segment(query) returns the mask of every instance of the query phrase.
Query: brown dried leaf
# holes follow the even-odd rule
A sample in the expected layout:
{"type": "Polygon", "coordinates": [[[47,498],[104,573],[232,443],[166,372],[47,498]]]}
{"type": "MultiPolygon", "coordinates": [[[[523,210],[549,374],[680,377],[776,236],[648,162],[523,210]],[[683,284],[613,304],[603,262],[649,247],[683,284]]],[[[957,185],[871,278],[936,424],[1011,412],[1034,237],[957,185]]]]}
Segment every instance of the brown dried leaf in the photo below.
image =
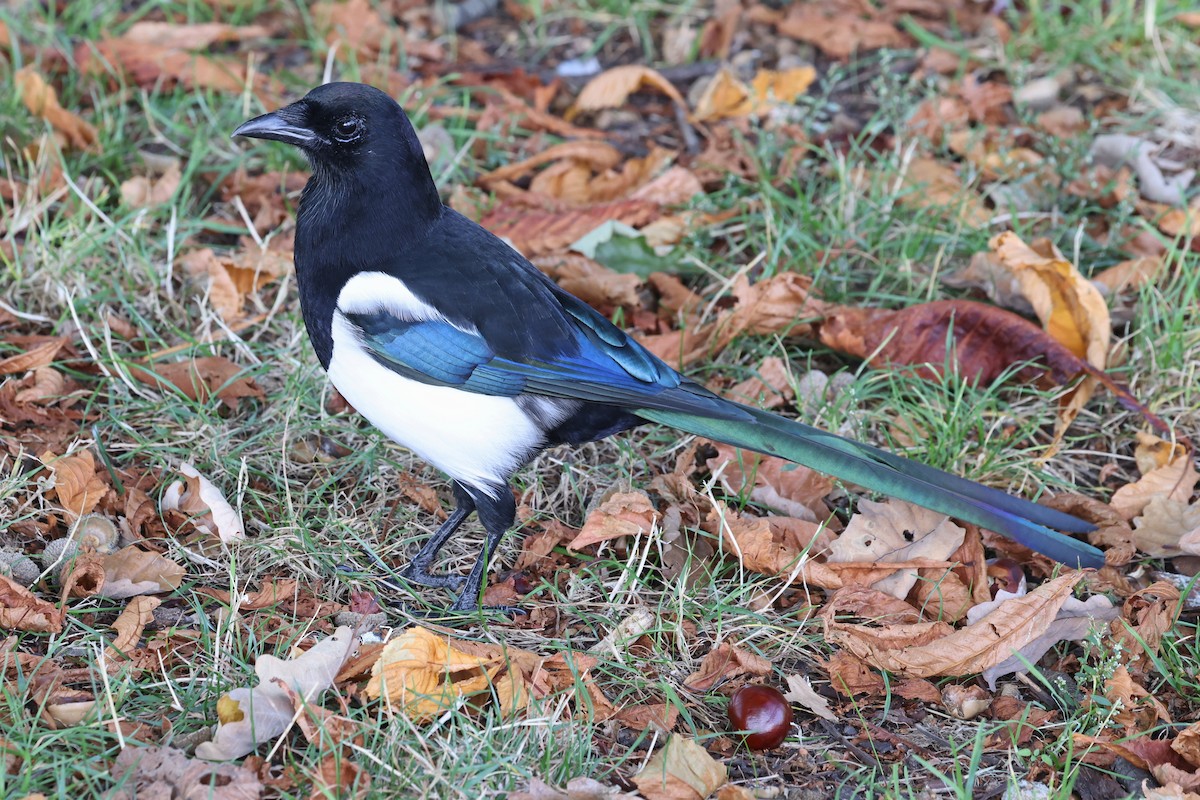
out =
{"type": "Polygon", "coordinates": [[[812,44],[832,58],[846,59],[858,51],[886,48],[902,48],[910,46],[911,40],[891,22],[881,17],[875,5],[858,0],[829,0],[819,3],[807,2],[789,4],[786,14],[775,23],[779,34],[812,44]]]}
{"type": "Polygon", "coordinates": [[[589,514],[579,534],[567,545],[570,550],[579,550],[590,545],[616,538],[649,533],[658,521],[659,515],[649,497],[643,492],[617,492],[602,503],[589,514]]]}
{"type": "Polygon", "coordinates": [[[112,766],[113,780],[122,785],[130,797],[161,798],[210,797],[214,800],[258,800],[262,795],[264,787],[253,769],[245,765],[231,764],[217,764],[187,757],[184,752],[170,747],[126,747],[118,754],[112,766]]]}
{"type": "Polygon", "coordinates": [[[130,374],[139,381],[161,388],[167,385],[173,386],[189,398],[201,402],[206,402],[214,395],[230,409],[236,410],[242,398],[265,399],[265,393],[252,377],[241,375],[243,368],[223,356],[207,356],[180,362],[154,364],[147,367],[129,366],[130,374]]]}
{"type": "Polygon", "coordinates": [[[815,691],[808,677],[797,674],[792,674],[785,677],[789,690],[784,696],[788,702],[799,704],[811,713],[836,724],[841,720],[832,710],[827,699],[815,691]]]}
{"type": "Polygon", "coordinates": [[[165,204],[170,201],[181,183],[182,175],[178,164],[172,163],[162,175],[156,178],[145,176],[135,176],[123,182],[120,187],[120,194],[125,204],[133,208],[154,208],[165,204]]]}
{"type": "Polygon", "coordinates": [[[37,633],[61,633],[66,609],[59,608],[39,598],[27,589],[0,573],[0,629],[27,631],[37,633]]]}
{"type": "MultiPolygon", "coordinates": [[[[789,575],[800,563],[801,555],[823,550],[832,536],[824,526],[806,520],[775,517],[757,517],[740,514],[720,503],[711,510],[703,525],[705,530],[720,537],[722,549],[735,555],[746,569],[766,575],[789,575]]],[[[804,569],[809,570],[822,566],[808,559],[804,569]]],[[[808,583],[811,576],[802,570],[799,577],[808,583]]]]}
{"type": "Polygon", "coordinates": [[[67,337],[52,337],[26,351],[0,360],[0,375],[15,374],[47,367],[53,362],[58,353],[68,342],[67,337]]]}
{"type": "Polygon", "coordinates": [[[676,734],[671,736],[665,745],[655,752],[640,771],[633,778],[633,782],[646,800],[703,800],[726,782],[727,774],[725,766],[714,759],[695,741],[676,734]]]}
{"type": "Polygon", "coordinates": [[[61,399],[66,392],[67,385],[65,376],[57,370],[51,367],[40,367],[33,371],[32,380],[28,379],[22,382],[22,388],[14,396],[14,400],[18,403],[44,403],[51,404],[55,401],[61,399]]]}
{"type": "Polygon", "coordinates": [[[1113,509],[1125,519],[1132,519],[1139,514],[1155,499],[1162,498],[1185,504],[1189,501],[1200,477],[1195,467],[1191,454],[1185,451],[1176,455],[1170,463],[1151,470],[1135,482],[1121,487],[1115,492],[1110,502],[1113,509]]]}
{"type": "Polygon", "coordinates": [[[106,651],[106,657],[111,660],[122,661],[128,658],[128,654],[137,647],[145,628],[153,619],[153,612],[162,602],[157,598],[143,596],[133,598],[111,626],[117,634],[106,651]]]}
{"type": "Polygon", "coordinates": [[[73,148],[96,153],[98,147],[98,135],[95,127],[78,116],[62,108],[59,103],[56,91],[45,80],[34,67],[28,66],[21,69],[12,76],[13,83],[27,109],[33,114],[49,122],[53,128],[64,136],[67,142],[73,148]]]}
{"type": "Polygon", "coordinates": [[[770,674],[772,668],[771,661],[732,645],[724,641],[705,656],[698,670],[690,675],[683,683],[686,688],[696,692],[708,691],[720,682],[743,675],[764,676],[770,674]]]}
{"type": "MultiPolygon", "coordinates": [[[[189,90],[210,90],[237,95],[247,91],[248,65],[236,60],[212,57],[155,43],[148,43],[121,38],[79,44],[74,53],[82,73],[105,77],[113,67],[125,74],[133,84],[145,88],[158,88],[164,91],[176,86],[189,90]]],[[[284,87],[280,81],[262,72],[255,72],[251,91],[265,107],[273,108],[283,105],[284,87]]]]}
{"type": "Polygon", "coordinates": [[[770,356],[763,359],[755,371],[755,375],[722,392],[726,396],[739,402],[767,409],[777,408],[792,400],[795,395],[788,364],[780,357],[770,356]]]}
{"type": "MultiPolygon", "coordinates": [[[[964,542],[965,530],[949,520],[948,516],[898,500],[875,502],[863,499],[859,504],[859,513],[852,517],[848,526],[830,546],[828,563],[851,562],[874,562],[893,563],[924,559],[947,560],[964,542]]],[[[919,578],[916,571],[906,570],[894,573],[874,584],[875,588],[898,599],[906,597],[919,578]]]]}
{"type": "Polygon", "coordinates": [[[882,694],[885,685],[882,676],[873,670],[860,658],[844,650],[837,650],[825,664],[832,687],[839,693],[848,697],[854,697],[862,695],[873,696],[882,694]]]}
{"type": "Polygon", "coordinates": [[[617,272],[581,254],[572,252],[561,252],[531,257],[531,262],[558,283],[560,287],[597,309],[636,308],[642,304],[638,292],[641,282],[637,275],[617,272]]]}
{"type": "Polygon", "coordinates": [[[482,219],[481,224],[496,235],[508,239],[519,252],[531,256],[564,250],[585,234],[607,221],[614,220],[635,227],[644,225],[661,214],[659,205],[645,200],[623,200],[560,211],[531,209],[524,203],[502,201],[482,219]]]}
{"type": "Polygon", "coordinates": [[[765,455],[713,441],[717,454],[707,460],[707,466],[719,479],[722,487],[727,494],[739,497],[747,496],[752,500],[789,516],[813,522],[823,521],[829,517],[829,510],[822,501],[833,489],[833,479],[824,474],[777,457],[765,455]]]}
{"type": "Polygon", "coordinates": [[[237,42],[268,37],[271,31],[263,25],[236,26],[217,22],[188,24],[143,20],[133,24],[121,37],[128,41],[177,49],[194,50],[204,50],[217,43],[237,42]]]}
{"type": "Polygon", "coordinates": [[[569,122],[579,113],[623,106],[632,94],[642,89],[653,89],[663,94],[679,105],[684,105],[684,99],[677,89],[658,72],[651,68],[639,65],[624,65],[611,68],[594,77],[584,86],[572,107],[565,116],[569,122]]]}
{"type": "Polygon", "coordinates": [[[133,545],[121,549],[103,558],[104,584],[100,593],[108,598],[118,599],[173,591],[181,585],[185,572],[184,568],[175,562],[157,553],[142,550],[133,545]]]}
{"type": "Polygon", "coordinates": [[[985,205],[982,197],[964,186],[961,179],[953,168],[934,159],[926,157],[919,157],[912,160],[903,174],[903,186],[907,191],[898,198],[903,205],[918,209],[952,210],[956,219],[966,226],[976,228],[986,226],[994,214],[985,205]]]}
{"type": "Polygon", "coordinates": [[[1025,596],[1008,600],[986,617],[988,622],[954,630],[944,623],[938,622],[878,628],[840,623],[825,617],[825,638],[832,644],[842,647],[878,668],[913,677],[956,676],[978,673],[1002,663],[1046,632],[1074,587],[1084,576],[1084,572],[1074,571],[1044,584],[1025,596]]]}
{"type": "Polygon", "coordinates": [[[93,511],[101,499],[107,492],[109,487],[102,474],[97,472],[94,459],[90,451],[85,449],[68,456],[57,458],[51,453],[44,453],[41,460],[54,473],[54,490],[64,510],[74,519],[78,518],[93,511]]]}

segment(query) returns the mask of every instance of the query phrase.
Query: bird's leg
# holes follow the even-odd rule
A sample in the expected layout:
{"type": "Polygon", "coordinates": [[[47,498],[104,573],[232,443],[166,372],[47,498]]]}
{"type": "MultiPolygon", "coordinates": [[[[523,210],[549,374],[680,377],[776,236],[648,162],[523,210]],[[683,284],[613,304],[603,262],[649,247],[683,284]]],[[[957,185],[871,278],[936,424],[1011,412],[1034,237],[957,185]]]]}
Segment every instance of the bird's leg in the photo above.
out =
{"type": "Polygon", "coordinates": [[[458,593],[467,579],[460,575],[434,574],[429,571],[441,549],[470,513],[476,510],[476,502],[462,485],[455,481],[453,488],[457,503],[456,509],[424,544],[414,558],[400,573],[402,577],[415,584],[437,588],[445,588],[458,593]]]}
{"type": "Polygon", "coordinates": [[[483,551],[467,576],[460,594],[449,610],[454,611],[474,611],[480,608],[483,580],[491,558],[496,551],[503,536],[514,523],[516,512],[516,504],[509,487],[501,485],[494,488],[495,495],[472,489],[476,508],[486,532],[486,539],[483,551]]]}

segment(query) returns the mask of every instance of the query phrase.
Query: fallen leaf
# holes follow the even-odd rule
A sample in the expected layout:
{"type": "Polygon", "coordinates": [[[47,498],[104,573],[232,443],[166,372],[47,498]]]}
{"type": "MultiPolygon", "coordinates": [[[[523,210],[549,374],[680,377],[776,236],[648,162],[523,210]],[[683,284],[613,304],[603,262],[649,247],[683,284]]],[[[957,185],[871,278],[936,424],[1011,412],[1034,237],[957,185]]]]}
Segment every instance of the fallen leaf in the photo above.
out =
{"type": "Polygon", "coordinates": [[[103,596],[116,599],[174,591],[181,585],[185,572],[183,567],[171,560],[157,553],[142,550],[134,546],[129,546],[103,557],[102,564],[104,575],[104,584],[100,592],[103,596]]]}
{"type": "Polygon", "coordinates": [[[586,84],[565,116],[568,123],[580,113],[624,106],[632,94],[642,89],[653,89],[665,95],[678,105],[684,105],[684,99],[677,89],[658,72],[651,68],[639,65],[624,65],[611,68],[594,77],[586,84]]]}
{"type": "Polygon", "coordinates": [[[698,692],[710,690],[720,682],[743,675],[764,676],[770,674],[772,668],[769,660],[723,641],[705,656],[698,670],[689,676],[684,682],[684,686],[689,690],[698,692]]]}
{"type": "Polygon", "coordinates": [[[481,219],[481,224],[496,235],[508,240],[515,249],[529,257],[567,249],[570,245],[605,221],[614,220],[636,227],[646,224],[659,215],[660,207],[657,203],[631,199],[554,211],[532,209],[520,202],[501,202],[481,219]]]}
{"type": "Polygon", "coordinates": [[[190,91],[209,90],[238,95],[250,90],[264,107],[275,108],[283,105],[284,87],[279,80],[262,71],[255,72],[250,86],[247,65],[238,60],[209,56],[165,45],[131,40],[124,38],[110,38],[78,44],[75,51],[75,60],[83,74],[108,77],[114,67],[136,86],[165,91],[177,86],[190,91]]]}
{"type": "Polygon", "coordinates": [[[741,449],[719,442],[713,442],[717,454],[707,460],[708,467],[719,480],[724,491],[729,495],[749,499],[789,516],[813,522],[820,522],[829,518],[830,512],[822,500],[833,490],[833,479],[824,474],[779,458],[741,449]]]}
{"type": "Polygon", "coordinates": [[[107,649],[106,657],[111,660],[121,661],[127,659],[129,653],[137,647],[145,628],[153,619],[153,612],[162,602],[156,598],[142,596],[134,598],[111,625],[117,635],[107,649]]]}
{"type": "Polygon", "coordinates": [[[190,464],[182,462],[177,470],[186,480],[173,482],[163,492],[160,506],[161,512],[178,511],[185,515],[189,523],[202,533],[216,536],[224,543],[245,539],[244,528],[240,516],[214,484],[202,475],[190,464]]]}
{"type": "Polygon", "coordinates": [[[178,164],[172,163],[162,175],[156,178],[145,176],[133,176],[120,184],[120,194],[125,204],[133,208],[152,208],[164,205],[173,197],[181,182],[182,176],[178,164]]]}
{"type": "Polygon", "coordinates": [[[646,800],[702,800],[727,781],[727,774],[725,766],[711,757],[706,750],[693,740],[675,734],[649,758],[645,765],[633,778],[633,782],[646,800]]]}
{"type": "Polygon", "coordinates": [[[98,134],[95,127],[78,116],[61,107],[56,92],[31,65],[17,71],[12,77],[13,83],[25,106],[34,115],[46,120],[53,128],[64,136],[71,148],[92,152],[98,152],[98,134]]]}
{"type": "Polygon", "coordinates": [[[67,337],[52,337],[26,351],[0,360],[0,375],[16,374],[47,367],[52,364],[59,352],[68,342],[67,337]]]}
{"type": "Polygon", "coordinates": [[[237,26],[218,22],[188,24],[145,20],[141,20],[130,26],[121,37],[128,41],[177,49],[204,50],[217,43],[236,42],[269,37],[271,31],[264,26],[258,25],[237,26]]]}
{"type": "MultiPolygon", "coordinates": [[[[733,554],[745,569],[768,575],[788,575],[798,568],[814,566],[807,556],[824,550],[832,536],[823,525],[806,520],[776,517],[757,517],[737,512],[721,503],[709,512],[703,523],[703,529],[719,537],[722,549],[733,554]]],[[[801,572],[806,581],[810,577],[801,572]]]]}
{"type": "Polygon", "coordinates": [[[950,210],[957,221],[971,228],[986,227],[994,214],[985,205],[982,197],[965,187],[957,172],[949,166],[933,158],[917,157],[910,161],[902,174],[902,186],[906,191],[899,196],[900,203],[906,207],[922,210],[929,209],[950,210]]]}
{"type": "Polygon", "coordinates": [[[754,371],[754,375],[723,392],[726,396],[739,402],[766,409],[777,408],[794,399],[795,393],[792,383],[789,365],[783,359],[776,356],[770,356],[763,359],[754,371]]]}
{"type": "Polygon", "coordinates": [[[1187,504],[1200,478],[1195,467],[1191,454],[1184,451],[1167,464],[1149,471],[1135,482],[1121,487],[1114,492],[1110,506],[1126,519],[1132,519],[1139,514],[1156,499],[1161,498],[1187,504]]]}
{"type": "Polygon", "coordinates": [[[112,765],[112,779],[133,797],[191,798],[211,796],[213,800],[254,800],[261,796],[264,788],[254,770],[245,764],[217,764],[189,757],[182,751],[174,748],[153,746],[141,747],[127,746],[119,752],[112,765]]]}
{"type": "MultiPolygon", "coordinates": [[[[363,689],[364,696],[372,699],[385,698],[388,707],[401,713],[418,722],[427,721],[456,706],[465,698],[488,692],[502,676],[508,660],[498,652],[484,656],[472,655],[456,648],[450,638],[416,626],[405,631],[388,643],[372,669],[371,678],[363,689]]],[[[519,710],[528,702],[529,693],[526,689],[523,676],[513,675],[521,684],[510,684],[504,692],[496,692],[507,705],[501,708],[510,713],[519,710]]]]}
{"type": "Polygon", "coordinates": [[[816,70],[809,65],[780,71],[760,69],[749,84],[743,83],[727,68],[723,67],[712,77],[697,102],[692,116],[698,121],[702,121],[749,116],[765,117],[774,107],[792,104],[806,92],[816,78],[816,70]]]}
{"type": "Polygon", "coordinates": [[[881,695],[885,686],[882,676],[873,670],[860,658],[844,650],[835,651],[825,664],[832,687],[838,692],[846,697],[871,696],[881,695]]]}
{"type": "Polygon", "coordinates": [[[840,719],[832,710],[829,705],[829,701],[814,690],[809,679],[805,676],[793,674],[785,677],[790,690],[783,696],[788,702],[798,704],[814,715],[835,723],[839,723],[840,719]]]}
{"type": "Polygon", "coordinates": [[[27,589],[0,573],[0,628],[7,630],[18,630],[39,633],[61,633],[66,609],[57,607],[41,599],[27,589]]]}
{"type": "Polygon", "coordinates": [[[41,460],[54,474],[54,490],[62,507],[73,519],[77,519],[93,511],[103,496],[108,492],[109,486],[97,471],[94,459],[90,451],[83,449],[71,455],[57,458],[51,453],[44,453],[41,460]]]}
{"type": "Polygon", "coordinates": [[[179,258],[179,263],[192,278],[204,281],[206,297],[225,321],[236,321],[244,316],[243,309],[246,298],[293,270],[292,256],[256,247],[245,247],[235,252],[218,255],[209,247],[187,253],[179,258]]]}
{"type": "Polygon", "coordinates": [[[774,23],[779,34],[814,45],[827,55],[837,59],[847,59],[856,52],[884,48],[907,48],[912,41],[892,23],[878,13],[877,6],[856,0],[826,0],[826,2],[802,2],[790,4],[774,23]]]}
{"type": "Polygon", "coordinates": [[[146,367],[129,365],[129,373],[141,382],[161,388],[170,385],[191,399],[200,402],[206,402],[214,395],[229,408],[236,411],[242,398],[265,399],[265,394],[253,377],[242,375],[244,369],[223,356],[207,356],[178,362],[153,364],[146,367]]]}
{"type": "MultiPolygon", "coordinates": [[[[964,543],[965,530],[949,520],[948,516],[898,500],[876,502],[863,499],[858,503],[859,513],[854,515],[845,529],[831,545],[827,562],[900,562],[923,558],[945,560],[964,543]]],[[[876,582],[873,587],[899,599],[905,598],[920,577],[915,570],[903,570],[876,582]]]]}
{"type": "Polygon", "coordinates": [[[196,755],[200,758],[219,761],[240,758],[253,750],[258,744],[272,740],[283,734],[292,723],[294,711],[287,689],[294,691],[307,703],[315,703],[323,692],[329,688],[342,665],[358,648],[358,638],[349,626],[343,626],[304,652],[287,660],[268,654],[258,656],[254,668],[259,681],[256,687],[239,687],[222,696],[217,703],[219,723],[211,741],[202,743],[196,747],[196,755]]]}
{"type": "Polygon", "coordinates": [[[959,676],[978,673],[1001,664],[1046,633],[1075,586],[1085,575],[1080,571],[1072,571],[1039,587],[1025,596],[1008,599],[986,616],[987,624],[975,624],[956,630],[941,622],[895,625],[884,628],[838,622],[824,615],[826,640],[849,651],[875,667],[910,677],[959,676]]]}
{"type": "Polygon", "coordinates": [[[1048,241],[1035,242],[1033,246],[1028,245],[1012,232],[1004,232],[991,240],[988,245],[996,258],[1016,274],[1024,292],[1047,331],[1077,356],[1084,358],[1098,369],[1105,369],[1111,331],[1111,325],[1107,306],[1098,290],[1048,241]]]}
{"type": "Polygon", "coordinates": [[[531,257],[531,262],[555,281],[562,288],[597,309],[636,308],[642,304],[638,293],[641,281],[637,275],[617,272],[579,253],[559,253],[531,257]]]}
{"type": "Polygon", "coordinates": [[[645,492],[619,492],[610,497],[590,512],[578,536],[567,545],[570,550],[578,550],[593,544],[624,536],[633,536],[652,532],[660,516],[645,492]]]}

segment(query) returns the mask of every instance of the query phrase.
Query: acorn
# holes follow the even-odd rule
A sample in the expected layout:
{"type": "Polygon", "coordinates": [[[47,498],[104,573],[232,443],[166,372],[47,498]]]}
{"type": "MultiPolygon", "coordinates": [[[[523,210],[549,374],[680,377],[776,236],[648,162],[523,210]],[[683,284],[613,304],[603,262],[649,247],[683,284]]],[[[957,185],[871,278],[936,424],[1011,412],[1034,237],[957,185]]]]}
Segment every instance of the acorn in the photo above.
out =
{"type": "Polygon", "coordinates": [[[23,552],[12,548],[0,548],[0,574],[10,578],[16,583],[26,587],[34,583],[40,575],[41,571],[33,560],[23,552]]]}

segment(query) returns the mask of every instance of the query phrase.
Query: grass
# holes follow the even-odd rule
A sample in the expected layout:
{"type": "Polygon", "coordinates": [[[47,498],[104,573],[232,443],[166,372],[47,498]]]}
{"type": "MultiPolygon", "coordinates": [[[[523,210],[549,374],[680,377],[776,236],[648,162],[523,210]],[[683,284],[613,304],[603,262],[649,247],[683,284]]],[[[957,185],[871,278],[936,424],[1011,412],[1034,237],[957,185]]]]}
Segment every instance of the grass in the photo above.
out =
{"type": "MultiPolygon", "coordinates": [[[[311,622],[296,606],[218,614],[197,588],[251,592],[269,578],[293,578],[317,598],[346,603],[352,589],[371,587],[372,555],[399,565],[438,524],[399,491],[404,475],[441,488],[437,473],[354,418],[326,412],[327,385],[308,348],[291,279],[267,288],[260,299],[265,323],[212,344],[223,325],[196,287],[170,271],[172,258],[204,242],[230,246],[244,229],[213,187],[235,170],[300,169],[303,163],[286,148],[234,144],[227,135],[243,119],[262,110],[254,100],[175,88],[140,89],[81,77],[69,69],[58,82],[64,108],[87,107],[101,138],[97,154],[69,153],[60,164],[77,186],[43,207],[37,195],[5,208],[6,225],[30,208],[28,228],[7,233],[0,280],[0,300],[28,317],[27,332],[74,334],[93,348],[101,373],[75,371],[90,424],[79,428],[77,446],[103,447],[118,467],[168,476],[184,460],[218,483],[243,514],[250,537],[243,545],[203,556],[173,539],[162,542],[167,555],[188,567],[187,581],[169,601],[175,628],[193,632],[167,665],[91,673],[84,685],[100,702],[99,722],[56,729],[43,722],[27,670],[2,684],[0,726],[21,767],[0,773],[2,795],[99,796],[110,788],[109,764],[137,723],[157,732],[150,738],[184,747],[211,727],[221,693],[252,681],[259,654],[285,654],[311,622]],[[233,411],[126,379],[128,368],[148,352],[181,346],[180,355],[224,354],[245,367],[269,398],[233,411]],[[143,168],[144,153],[179,156],[185,179],[169,204],[146,212],[120,203],[118,184],[143,168]],[[296,443],[323,437],[348,448],[349,455],[327,462],[303,459],[296,443]],[[143,335],[140,351],[110,334],[108,313],[128,319],[143,335]],[[222,226],[204,221],[219,210],[222,226]]],[[[761,174],[756,181],[733,180],[698,202],[707,209],[758,208],[684,242],[685,255],[726,276],[761,257],[760,273],[804,271],[831,302],[895,307],[954,294],[940,280],[1001,229],[972,229],[954,215],[916,211],[900,202],[908,139],[880,157],[862,140],[810,145],[799,172],[782,175],[783,141],[765,133],[749,144],[761,174]]],[[[786,613],[762,605],[783,590],[779,582],[693,552],[695,572],[669,577],[661,539],[646,537],[606,547],[527,599],[554,619],[542,630],[478,621],[461,632],[542,652],[591,648],[634,610],[648,610],[655,622],[636,648],[602,654],[595,680],[613,702],[662,702],[680,711],[679,729],[712,745],[727,727],[723,697],[682,687],[709,645],[728,640],[772,660],[777,678],[797,672],[823,680],[818,664],[830,653],[803,602],[786,613]]],[[[1097,496],[1133,477],[1132,434],[1142,423],[1103,394],[1092,400],[1054,461],[1039,462],[1055,414],[1055,392],[1014,385],[976,386],[953,374],[935,384],[849,362],[813,342],[745,337],[695,374],[742,379],[767,355],[786,355],[798,380],[812,369],[837,377],[840,389],[812,411],[820,425],[902,451],[915,429],[925,439],[911,451],[931,464],[1022,493],[1072,483],[1097,496]]],[[[553,698],[515,721],[458,707],[424,727],[370,706],[347,709],[362,737],[350,746],[354,761],[373,775],[371,797],[500,797],[537,777],[558,786],[581,774],[614,783],[635,773],[659,738],[593,719],[587,710],[553,698]]],[[[1076,703],[1040,743],[999,751],[986,743],[1000,723],[955,720],[932,704],[922,725],[925,754],[896,761],[886,740],[860,739],[804,719],[779,754],[730,754],[731,779],[751,788],[804,794],[970,797],[1014,783],[1035,768],[1057,797],[1068,797],[1080,763],[1070,733],[1102,730],[1110,720],[1076,703]]],[[[1171,22],[1176,6],[1125,1],[1103,4],[1030,3],[1022,26],[988,66],[1007,70],[1013,82],[1064,68],[1076,68],[1130,96],[1128,131],[1200,122],[1181,114],[1200,100],[1195,87],[1179,77],[1199,68],[1196,44],[1171,22]]],[[[1156,412],[1186,432],[1200,425],[1199,273],[1183,242],[1166,242],[1175,277],[1141,289],[1116,372],[1156,412]]],[[[669,431],[648,427],[614,440],[542,454],[516,481],[533,518],[577,525],[610,486],[645,487],[680,457],[685,444],[669,431]]],[[[578,16],[589,40],[579,56],[620,52],[652,64],[661,55],[659,28],[665,18],[705,20],[706,8],[623,0],[590,0],[551,10],[520,27],[511,51],[537,63],[574,44],[563,25],[578,16]]],[[[205,3],[151,3],[129,17],[113,2],[19,7],[6,21],[25,44],[63,49],[122,30],[141,16],[204,22],[215,17],[205,3]]],[[[94,663],[113,634],[106,628],[124,604],[93,598],[72,603],[63,635],[17,635],[20,648],[75,667],[94,663]]],[[[1070,254],[1077,245],[1084,273],[1120,261],[1120,250],[1083,232],[1094,204],[1059,193],[1052,212],[1013,222],[1022,237],[1048,236],[1070,254]]],[[[29,178],[56,164],[47,149],[32,159],[15,145],[37,141],[44,127],[24,110],[10,84],[28,54],[0,65],[3,172],[29,178]]],[[[456,184],[513,158],[512,142],[453,117],[443,123],[459,155],[435,172],[456,184]]],[[[932,86],[879,68],[857,90],[876,105],[866,131],[899,130],[932,86]]],[[[892,63],[906,53],[872,55],[845,67],[832,64],[805,103],[805,129],[815,143],[859,70],[892,63]]],[[[0,520],[42,519],[54,512],[28,465],[7,460],[0,481],[0,520]]],[[[1194,710],[1200,695],[1191,667],[1198,656],[1190,625],[1168,634],[1157,664],[1163,682],[1194,710]]],[[[332,744],[307,744],[293,733],[274,754],[271,775],[301,775],[299,787],[275,790],[279,797],[302,797],[332,744]]],[[[299,43],[306,61],[278,75],[296,95],[320,78],[324,51],[319,40],[299,43]]],[[[1082,655],[1077,689],[1094,696],[1116,664],[1096,648],[1082,655]]],[[[1086,142],[1041,139],[1036,144],[1069,179],[1085,156],[1086,142]]],[[[447,568],[468,568],[483,537],[472,521],[447,549],[447,568]]],[[[234,8],[226,21],[247,24],[270,12],[307,15],[303,8],[260,2],[234,8]]],[[[886,727],[899,699],[861,706],[859,721],[886,727]]],[[[503,573],[520,550],[515,535],[504,542],[491,574],[503,573]]],[[[1126,202],[1103,212],[1112,228],[1137,220],[1126,202]]],[[[445,87],[437,105],[465,103],[463,91],[445,87]]],[[[416,97],[418,127],[429,121],[429,99],[416,97]]],[[[710,297],[719,284],[699,278],[695,287],[710,297]]],[[[399,626],[413,618],[402,608],[388,621],[399,626]]]]}

